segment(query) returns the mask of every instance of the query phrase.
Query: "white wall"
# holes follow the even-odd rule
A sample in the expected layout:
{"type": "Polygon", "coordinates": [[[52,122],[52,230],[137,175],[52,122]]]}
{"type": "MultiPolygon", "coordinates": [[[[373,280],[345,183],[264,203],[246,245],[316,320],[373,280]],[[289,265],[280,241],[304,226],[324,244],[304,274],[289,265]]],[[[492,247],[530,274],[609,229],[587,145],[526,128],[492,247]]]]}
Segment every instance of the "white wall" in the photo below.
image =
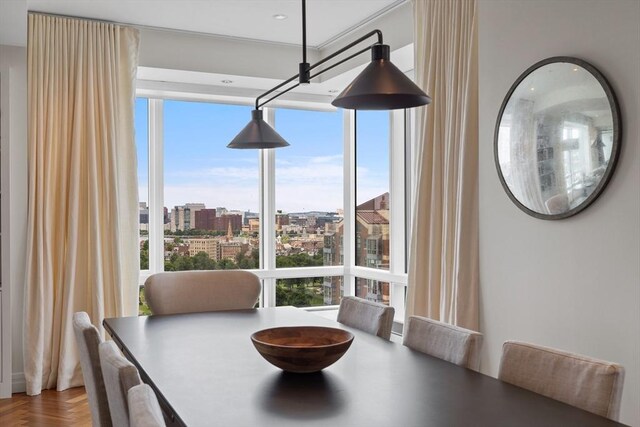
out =
{"type": "MultiPolygon", "coordinates": [[[[139,65],[145,67],[202,72],[265,78],[286,79],[299,72],[297,65],[301,58],[301,51],[298,47],[273,43],[257,43],[243,40],[167,30],[143,28],[140,33],[139,65]]],[[[319,52],[315,49],[308,49],[309,62],[313,63],[319,59],[319,52]]]]}
{"type": "Polygon", "coordinates": [[[8,263],[3,265],[3,293],[9,289],[11,304],[11,356],[14,381],[14,391],[23,388],[22,328],[24,269],[25,264],[27,201],[27,96],[26,48],[18,47],[0,45],[0,68],[10,70],[10,80],[9,119],[9,142],[3,141],[2,166],[8,168],[8,175],[3,174],[9,181],[3,183],[3,190],[8,189],[8,195],[3,191],[2,202],[7,209],[3,208],[2,215],[8,214],[7,230],[3,229],[3,241],[2,250],[9,253],[3,253],[3,260],[8,254],[8,263]],[[8,276],[8,283],[4,281],[8,276]]]}
{"type": "Polygon", "coordinates": [[[636,0],[479,0],[480,176],[481,329],[485,336],[482,371],[497,376],[502,342],[509,339],[523,340],[576,352],[620,363],[627,368],[621,418],[622,422],[640,426],[640,108],[640,2],[636,0]],[[620,160],[612,180],[601,197],[585,211],[571,218],[558,221],[544,221],[528,216],[512,204],[499,183],[493,158],[493,134],[499,107],[512,82],[529,66],[544,58],[558,55],[578,57],[593,64],[608,78],[619,99],[624,130],[620,160]]]}

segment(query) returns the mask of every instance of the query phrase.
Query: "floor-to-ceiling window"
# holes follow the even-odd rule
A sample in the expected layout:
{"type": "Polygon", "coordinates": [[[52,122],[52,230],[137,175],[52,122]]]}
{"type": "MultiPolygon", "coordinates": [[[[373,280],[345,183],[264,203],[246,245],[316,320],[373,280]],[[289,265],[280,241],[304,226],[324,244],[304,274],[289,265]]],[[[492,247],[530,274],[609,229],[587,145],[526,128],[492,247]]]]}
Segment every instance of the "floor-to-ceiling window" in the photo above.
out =
{"type": "MultiPolygon", "coordinates": [[[[276,268],[298,268],[342,265],[340,252],[343,217],[343,125],[340,111],[327,112],[295,109],[277,109],[276,114],[276,129],[291,145],[275,151],[275,198],[276,268]]],[[[276,283],[276,305],[314,306],[339,304],[342,291],[342,276],[317,276],[309,277],[278,279],[276,283]]]]}
{"type": "Polygon", "coordinates": [[[164,224],[164,269],[170,271],[228,269],[259,269],[260,237],[255,223],[259,217],[259,174],[258,153],[253,150],[230,150],[226,146],[237,130],[243,127],[251,107],[199,102],[164,100],[164,205],[167,213],[164,224]]]}
{"type": "MultiPolygon", "coordinates": [[[[388,111],[357,111],[356,116],[356,135],[355,139],[356,169],[355,265],[375,269],[388,270],[390,257],[390,147],[390,123],[388,111]]],[[[389,305],[389,282],[359,277],[356,281],[356,296],[389,305]]]]}
{"type": "MultiPolygon", "coordinates": [[[[405,179],[404,159],[397,154],[404,153],[404,138],[395,137],[393,129],[404,126],[403,116],[386,112],[352,112],[297,109],[265,109],[265,117],[291,145],[277,150],[233,150],[225,147],[249,119],[251,107],[211,102],[152,98],[137,100],[136,116],[141,210],[141,241],[141,260],[148,259],[141,275],[141,285],[148,275],[165,270],[251,268],[263,281],[263,306],[290,305],[305,307],[338,305],[343,295],[354,295],[388,304],[394,299],[393,287],[406,285],[404,227],[405,179]],[[394,261],[404,267],[393,269],[394,261]]],[[[397,292],[395,305],[403,304],[404,295],[397,292]]]]}

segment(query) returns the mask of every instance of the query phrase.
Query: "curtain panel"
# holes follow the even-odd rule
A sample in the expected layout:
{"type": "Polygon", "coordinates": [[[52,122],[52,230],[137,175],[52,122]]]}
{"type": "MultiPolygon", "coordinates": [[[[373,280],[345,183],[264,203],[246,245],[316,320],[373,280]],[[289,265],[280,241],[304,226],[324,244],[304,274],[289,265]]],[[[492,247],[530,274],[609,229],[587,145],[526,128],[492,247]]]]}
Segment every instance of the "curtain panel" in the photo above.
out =
{"type": "Polygon", "coordinates": [[[416,132],[413,167],[416,178],[413,190],[414,198],[411,227],[406,315],[419,315],[471,329],[478,330],[478,101],[476,0],[414,0],[414,36],[416,81],[433,99],[431,104],[416,110],[416,132]]]}
{"type": "Polygon", "coordinates": [[[102,318],[137,314],[138,255],[136,154],[133,121],[135,85],[139,39],[138,30],[114,24],[38,14],[28,14],[28,230],[24,322],[24,368],[28,395],[34,395],[53,387],[62,390],[83,384],[72,324],[73,312],[86,311],[103,335],[102,318]]]}

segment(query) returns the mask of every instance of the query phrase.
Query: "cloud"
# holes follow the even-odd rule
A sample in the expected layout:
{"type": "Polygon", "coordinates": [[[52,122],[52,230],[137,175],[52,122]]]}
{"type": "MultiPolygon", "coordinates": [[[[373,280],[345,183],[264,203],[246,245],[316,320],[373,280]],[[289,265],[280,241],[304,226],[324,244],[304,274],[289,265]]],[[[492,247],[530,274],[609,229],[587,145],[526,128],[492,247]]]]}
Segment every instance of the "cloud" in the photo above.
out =
{"type": "MultiPolygon", "coordinates": [[[[249,165],[245,158],[244,166],[232,165],[182,171],[168,174],[165,178],[165,206],[170,207],[187,203],[204,203],[208,208],[223,207],[232,209],[257,211],[259,206],[259,173],[257,160],[249,165]]],[[[293,156],[276,162],[276,208],[289,212],[308,210],[332,211],[343,206],[343,161],[342,154],[321,156],[293,156]]],[[[365,167],[358,167],[356,171],[358,179],[357,193],[359,202],[367,200],[388,191],[389,185],[388,170],[375,170],[365,167]]]]}
{"type": "Polygon", "coordinates": [[[258,170],[257,165],[254,167],[218,167],[203,169],[188,171],[180,171],[168,173],[165,178],[170,181],[172,177],[175,178],[214,179],[222,178],[225,180],[258,180],[258,170]]]}

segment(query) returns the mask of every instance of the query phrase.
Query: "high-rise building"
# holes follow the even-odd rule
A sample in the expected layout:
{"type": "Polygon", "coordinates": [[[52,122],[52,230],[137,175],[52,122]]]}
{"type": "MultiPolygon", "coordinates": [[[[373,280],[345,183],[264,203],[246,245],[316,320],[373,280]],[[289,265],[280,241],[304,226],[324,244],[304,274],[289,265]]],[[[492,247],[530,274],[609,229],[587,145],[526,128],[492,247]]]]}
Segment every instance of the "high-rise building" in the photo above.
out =
{"type": "Polygon", "coordinates": [[[188,207],[182,206],[176,206],[171,210],[170,217],[171,225],[170,227],[171,231],[182,231],[186,230],[190,228],[190,211],[188,207]]]}
{"type": "MultiPolygon", "coordinates": [[[[389,193],[385,193],[365,202],[356,207],[356,265],[381,269],[389,269],[389,193]]],[[[326,220],[324,226],[325,230],[323,254],[323,265],[335,265],[339,262],[343,264],[343,252],[342,245],[344,232],[343,221],[340,220],[332,225],[326,220]]],[[[389,283],[375,280],[357,278],[356,283],[356,295],[369,300],[389,304],[389,283]]],[[[342,290],[342,282],[339,278],[325,277],[324,282],[324,298],[325,304],[338,305],[342,290]]]]}
{"type": "MultiPolygon", "coordinates": [[[[367,267],[381,269],[389,269],[389,231],[388,210],[356,210],[356,259],[358,264],[367,267]]],[[[356,285],[356,295],[369,300],[383,303],[388,301],[388,283],[385,292],[384,283],[373,280],[357,280],[356,285]]]]}
{"type": "Polygon", "coordinates": [[[195,212],[205,209],[205,205],[202,203],[188,203],[182,206],[175,206],[171,213],[171,223],[170,230],[175,231],[179,230],[184,231],[195,228],[195,212]]]}
{"type": "Polygon", "coordinates": [[[196,212],[206,208],[205,203],[186,203],[184,208],[189,209],[188,221],[185,219],[185,226],[184,230],[187,230],[195,228],[195,216],[196,212]]]}
{"type": "Polygon", "coordinates": [[[208,209],[204,208],[195,212],[195,228],[201,230],[215,230],[216,220],[216,209],[208,209]]]}

